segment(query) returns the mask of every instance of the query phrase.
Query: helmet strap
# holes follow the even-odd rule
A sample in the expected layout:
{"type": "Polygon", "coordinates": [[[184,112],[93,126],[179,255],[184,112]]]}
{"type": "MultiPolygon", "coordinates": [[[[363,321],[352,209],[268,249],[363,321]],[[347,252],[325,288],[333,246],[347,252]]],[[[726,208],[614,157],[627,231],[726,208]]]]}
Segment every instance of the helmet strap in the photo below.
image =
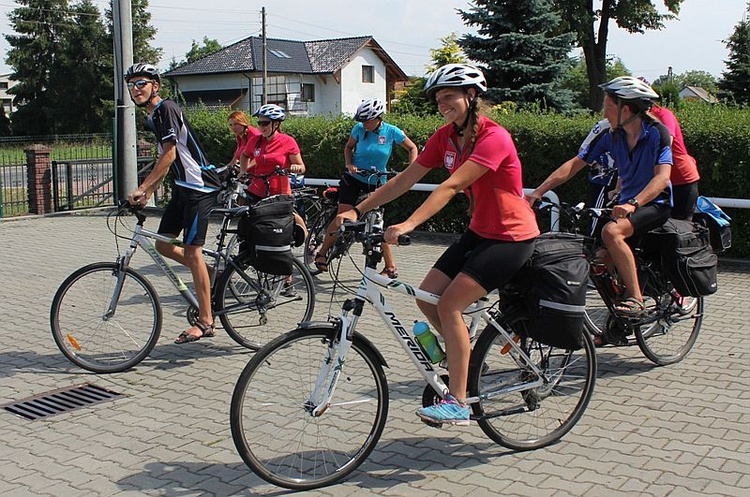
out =
{"type": "Polygon", "coordinates": [[[459,137],[463,137],[464,131],[468,125],[471,118],[476,108],[476,97],[472,97],[467,91],[468,106],[467,113],[465,118],[461,125],[453,124],[454,129],[459,137]]]}

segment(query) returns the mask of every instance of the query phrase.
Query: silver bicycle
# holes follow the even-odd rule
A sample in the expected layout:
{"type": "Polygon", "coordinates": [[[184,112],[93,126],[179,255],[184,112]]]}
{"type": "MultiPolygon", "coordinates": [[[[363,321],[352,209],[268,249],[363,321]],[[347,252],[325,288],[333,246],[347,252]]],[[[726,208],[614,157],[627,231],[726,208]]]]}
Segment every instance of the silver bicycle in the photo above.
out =
{"type": "MultiPolygon", "coordinates": [[[[145,213],[123,201],[118,209],[108,216],[108,224],[116,239],[123,238],[129,240],[128,249],[114,262],[97,262],[78,269],[61,284],[52,301],[50,319],[53,337],[61,352],[75,365],[96,373],[120,372],[133,367],[146,358],[158,341],[162,323],[162,309],[156,290],[145,276],[129,266],[138,246],[147,253],[188,304],[187,321],[194,325],[198,318],[198,299],[153,246],[151,239],[179,245],[179,241],[144,228],[145,213]],[[123,218],[132,214],[136,216],[136,223],[127,237],[117,233],[118,226],[124,225],[123,218]],[[114,227],[109,221],[114,216],[114,227]]],[[[291,275],[275,275],[258,272],[250,264],[244,254],[232,257],[233,246],[225,244],[225,237],[233,231],[229,226],[233,218],[244,213],[249,207],[238,207],[219,210],[225,217],[215,250],[204,247],[203,254],[213,261],[211,278],[212,310],[230,337],[238,343],[254,350],[278,335],[279,331],[293,327],[298,323],[310,319],[314,310],[314,287],[311,275],[302,263],[294,258],[291,275]]]]}
{"type": "MultiPolygon", "coordinates": [[[[354,298],[346,300],[338,317],[328,322],[303,323],[299,328],[275,339],[255,354],[239,377],[232,396],[230,422],[233,440],[244,462],[263,480],[291,489],[311,489],[334,483],[354,471],[374,449],[384,429],[389,405],[388,383],[383,369],[387,363],[374,344],[356,330],[366,302],[372,306],[428,384],[422,397],[424,407],[436,403],[448,393],[448,377],[428,360],[409,331],[410,320],[401,320],[383,294],[384,290],[435,304],[440,297],[378,274],[377,266],[382,257],[383,223],[381,211],[371,211],[363,221],[344,225],[341,230],[354,234],[363,247],[367,265],[354,298]]],[[[592,339],[581,330],[584,347],[579,350],[558,350],[532,340],[523,333],[526,311],[504,307],[483,297],[465,311],[472,334],[484,323],[484,329],[476,336],[470,361],[468,390],[473,419],[493,441],[515,450],[535,449],[551,444],[568,432],[579,421],[592,395],[596,376],[596,357],[592,339]]]]}

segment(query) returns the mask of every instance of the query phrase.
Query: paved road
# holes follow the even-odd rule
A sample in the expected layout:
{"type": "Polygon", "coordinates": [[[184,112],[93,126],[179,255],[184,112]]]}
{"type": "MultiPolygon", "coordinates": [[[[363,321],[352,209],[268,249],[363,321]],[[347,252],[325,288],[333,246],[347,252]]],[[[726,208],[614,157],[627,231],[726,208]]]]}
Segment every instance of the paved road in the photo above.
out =
{"type": "MultiPolygon", "coordinates": [[[[162,278],[153,279],[166,307],[162,338],[148,359],[132,371],[104,376],[90,375],[67,362],[56,348],[49,333],[48,314],[50,300],[60,282],[76,268],[96,260],[113,260],[116,251],[103,216],[65,216],[0,221],[0,405],[63,387],[89,382],[122,393],[124,398],[38,421],[28,421],[0,409],[0,496],[52,495],[144,495],[171,496],[284,494],[248,471],[235,451],[228,426],[228,405],[234,382],[251,355],[221,333],[214,339],[177,347],[170,342],[185,327],[184,305],[162,278]]],[[[345,482],[310,494],[339,496],[372,493],[383,495],[640,495],[750,495],[750,320],[750,268],[722,265],[719,293],[708,299],[706,320],[696,348],[683,362],[667,367],[654,367],[635,347],[600,350],[600,374],[594,397],[583,419],[560,443],[535,452],[513,453],[490,442],[477,426],[440,431],[423,426],[414,415],[423,387],[410,364],[401,369],[400,348],[369,313],[360,327],[382,351],[392,368],[386,372],[391,388],[391,410],[384,434],[373,455],[345,482]]],[[[416,284],[449,239],[417,234],[414,245],[395,249],[403,279],[416,284]]],[[[324,319],[330,307],[330,280],[323,279],[315,316],[324,319]]],[[[411,302],[398,302],[402,317],[419,316],[411,302]]],[[[344,280],[355,282],[351,262],[346,263],[344,280]]],[[[135,261],[147,269],[150,262],[142,252],[135,261]]]]}

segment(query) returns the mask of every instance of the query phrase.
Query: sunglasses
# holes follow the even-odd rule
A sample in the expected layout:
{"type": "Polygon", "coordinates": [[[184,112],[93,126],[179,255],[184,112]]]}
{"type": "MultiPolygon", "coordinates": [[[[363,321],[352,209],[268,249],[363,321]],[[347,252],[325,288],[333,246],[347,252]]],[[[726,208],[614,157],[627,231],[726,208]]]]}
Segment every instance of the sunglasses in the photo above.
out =
{"type": "Polygon", "coordinates": [[[272,121],[259,121],[257,122],[258,126],[262,126],[262,127],[270,125],[272,121]]]}
{"type": "Polygon", "coordinates": [[[139,89],[143,89],[147,84],[152,83],[152,80],[141,79],[133,82],[127,82],[127,88],[131,90],[135,87],[139,89]]]}

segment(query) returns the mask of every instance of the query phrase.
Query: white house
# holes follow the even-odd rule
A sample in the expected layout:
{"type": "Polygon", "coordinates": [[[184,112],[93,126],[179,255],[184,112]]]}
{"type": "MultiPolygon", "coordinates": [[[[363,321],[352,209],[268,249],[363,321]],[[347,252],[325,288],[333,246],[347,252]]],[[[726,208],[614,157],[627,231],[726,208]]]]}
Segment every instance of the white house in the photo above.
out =
{"type": "Polygon", "coordinates": [[[17,84],[14,80],[10,79],[11,74],[0,74],[0,104],[4,109],[6,117],[16,110],[12,103],[13,95],[9,94],[8,90],[17,84]]]}
{"type": "MultiPolygon", "coordinates": [[[[266,38],[267,77],[266,82],[267,103],[275,103],[287,109],[290,114],[311,116],[324,115],[353,114],[362,99],[379,97],[388,103],[397,84],[408,80],[407,76],[371,36],[327,40],[299,41],[266,38]]],[[[165,73],[164,77],[169,78],[181,92],[189,106],[201,102],[208,106],[226,106],[251,112],[261,106],[263,91],[264,62],[262,38],[251,36],[200,59],[165,73]]]]}
{"type": "Polygon", "coordinates": [[[718,99],[712,95],[706,90],[700,87],[694,86],[685,86],[679,93],[679,97],[686,100],[696,100],[705,102],[710,103],[717,103],[718,99]]]}

